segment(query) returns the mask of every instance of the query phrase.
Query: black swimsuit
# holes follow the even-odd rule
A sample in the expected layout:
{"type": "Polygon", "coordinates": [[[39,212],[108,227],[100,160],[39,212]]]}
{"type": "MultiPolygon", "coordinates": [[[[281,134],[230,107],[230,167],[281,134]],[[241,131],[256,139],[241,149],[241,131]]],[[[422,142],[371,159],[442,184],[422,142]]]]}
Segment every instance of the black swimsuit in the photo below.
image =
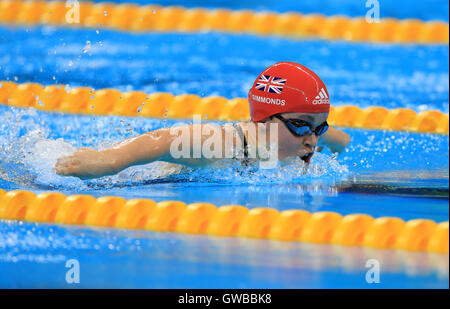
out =
{"type": "Polygon", "coordinates": [[[246,138],[244,133],[241,127],[238,123],[233,123],[233,125],[236,129],[238,133],[240,138],[244,145],[244,159],[242,162],[243,165],[248,166],[249,162],[248,153],[248,146],[246,138]]]}

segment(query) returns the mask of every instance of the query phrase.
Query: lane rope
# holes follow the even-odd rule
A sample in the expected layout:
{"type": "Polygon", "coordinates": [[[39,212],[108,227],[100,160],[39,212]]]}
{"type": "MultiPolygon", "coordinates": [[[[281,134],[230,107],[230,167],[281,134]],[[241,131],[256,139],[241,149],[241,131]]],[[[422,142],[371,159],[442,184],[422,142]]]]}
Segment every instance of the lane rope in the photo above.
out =
{"type": "MultiPolygon", "coordinates": [[[[235,121],[250,119],[247,98],[236,98],[228,100],[221,96],[200,97],[193,94],[173,95],[169,93],[159,93],[147,94],[141,91],[121,92],[115,89],[104,89],[96,90],[86,87],[71,88],[68,92],[63,85],[50,85],[46,86],[36,83],[25,83],[19,84],[8,81],[0,81],[0,104],[18,107],[33,107],[40,110],[79,114],[100,115],[135,116],[176,119],[188,119],[195,115],[199,115],[206,120],[235,121]]],[[[449,134],[449,115],[436,110],[428,110],[417,113],[413,110],[405,108],[389,109],[378,106],[363,108],[346,104],[345,106],[331,107],[328,121],[331,125],[340,127],[402,131],[445,134],[449,134]]]]}
{"type": "Polygon", "coordinates": [[[379,23],[369,23],[363,18],[350,18],[346,16],[337,15],[328,17],[321,14],[303,14],[295,12],[283,13],[269,12],[254,12],[250,10],[239,10],[194,8],[190,9],[179,6],[140,5],[128,3],[125,4],[81,2],[75,7],[66,7],[66,1],[40,1],[0,0],[0,23],[24,25],[35,25],[39,24],[83,28],[108,28],[122,31],[141,32],[157,31],[168,32],[181,32],[190,33],[194,32],[215,31],[234,33],[244,33],[260,35],[269,35],[294,38],[319,38],[329,40],[363,41],[387,43],[449,44],[449,23],[441,21],[430,21],[426,22],[418,19],[411,19],[399,20],[391,18],[381,19],[379,23]]]}
{"type": "Polygon", "coordinates": [[[106,196],[97,199],[89,195],[74,195],[68,196],[55,192],[41,193],[37,195],[30,191],[17,190],[7,192],[0,188],[0,219],[13,220],[23,220],[33,222],[111,227],[125,229],[138,229],[152,231],[210,235],[214,236],[254,238],[323,244],[333,244],[347,246],[361,246],[382,249],[391,249],[411,251],[424,251],[445,254],[449,254],[449,222],[438,223],[427,219],[415,219],[407,221],[394,217],[381,217],[377,218],[364,214],[352,214],[343,216],[335,212],[317,212],[313,213],[303,210],[289,210],[281,211],[271,208],[255,208],[251,209],[238,205],[229,205],[218,207],[209,203],[193,203],[188,205],[180,201],[165,201],[157,203],[149,199],[136,199],[126,200],[122,197],[106,196]]]}

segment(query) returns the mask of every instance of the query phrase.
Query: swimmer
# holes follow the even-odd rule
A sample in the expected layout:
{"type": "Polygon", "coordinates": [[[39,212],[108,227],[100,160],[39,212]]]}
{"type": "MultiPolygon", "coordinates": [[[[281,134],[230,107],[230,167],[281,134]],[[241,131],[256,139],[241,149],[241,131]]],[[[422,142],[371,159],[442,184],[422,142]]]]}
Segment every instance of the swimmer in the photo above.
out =
{"type": "Polygon", "coordinates": [[[60,175],[77,177],[81,179],[90,179],[115,174],[131,166],[145,164],[156,161],[162,161],[194,167],[204,166],[221,159],[230,157],[229,148],[233,152],[232,156],[247,164],[251,160],[267,160],[258,149],[257,141],[265,140],[270,149],[275,136],[277,160],[283,161],[292,158],[301,158],[307,165],[316,151],[321,151],[325,146],[333,153],[342,153],[350,141],[350,136],[344,132],[329,126],[327,122],[330,108],[329,95],[324,83],[314,72],[299,64],[291,62],[279,62],[265,69],[254,82],[248,94],[251,120],[245,122],[229,123],[218,126],[214,124],[189,124],[171,128],[163,128],[127,139],[110,148],[99,150],[83,147],[72,154],[58,159],[54,168],[55,172],[60,175]],[[188,138],[190,149],[187,156],[174,155],[174,143],[179,142],[180,134],[186,133],[191,137],[200,132],[200,138],[188,138]],[[200,156],[192,156],[208,139],[216,156],[207,156],[200,151],[200,156]],[[244,150],[237,155],[236,149],[244,150]],[[211,143],[213,134],[216,142],[211,143]],[[217,143],[217,135],[221,139],[217,143]],[[174,135],[174,128],[178,133],[174,135]]]}

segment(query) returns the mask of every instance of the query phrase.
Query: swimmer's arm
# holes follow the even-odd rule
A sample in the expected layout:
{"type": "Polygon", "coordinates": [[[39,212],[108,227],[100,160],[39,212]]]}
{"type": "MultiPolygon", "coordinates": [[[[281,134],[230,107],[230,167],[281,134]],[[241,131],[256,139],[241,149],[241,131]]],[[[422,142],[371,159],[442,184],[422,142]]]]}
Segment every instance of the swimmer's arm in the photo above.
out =
{"type": "Polygon", "coordinates": [[[338,129],[331,127],[330,126],[326,133],[320,137],[318,142],[319,150],[317,151],[321,151],[323,147],[328,147],[332,153],[340,153],[344,151],[346,147],[350,142],[351,138],[348,134],[338,129]]]}
{"type": "Polygon", "coordinates": [[[159,160],[170,151],[170,147],[173,137],[170,133],[170,129],[165,128],[145,133],[139,136],[125,140],[113,147],[102,151],[109,159],[115,173],[134,165],[140,165],[150,163],[159,160]]]}
{"type": "Polygon", "coordinates": [[[185,125],[169,128],[165,128],[146,133],[140,136],[126,140],[114,147],[105,151],[111,158],[115,172],[117,172],[131,166],[145,164],[155,161],[162,161],[190,166],[204,166],[218,159],[207,159],[203,156],[202,147],[203,143],[215,132],[217,137],[216,144],[222,142],[223,128],[213,124],[195,124],[193,125],[185,125]],[[187,157],[176,157],[180,155],[179,147],[185,147],[189,148],[187,153],[187,157]]]}
{"type": "Polygon", "coordinates": [[[162,129],[146,133],[139,136],[127,139],[112,147],[102,150],[97,150],[89,148],[81,148],[71,155],[58,159],[54,168],[57,174],[68,176],[73,176],[85,179],[97,178],[108,175],[112,175],[132,165],[145,164],[159,159],[167,152],[170,147],[171,137],[168,129],[162,129]]]}
{"type": "MultiPolygon", "coordinates": [[[[58,159],[55,169],[56,173],[67,176],[75,176],[84,179],[97,178],[108,175],[113,175],[130,166],[145,164],[158,160],[191,166],[199,166],[208,164],[216,159],[192,158],[174,158],[171,153],[171,146],[181,131],[171,133],[169,128],[165,128],[143,134],[139,136],[127,139],[116,145],[110,148],[102,150],[96,150],[88,148],[82,148],[73,154],[63,158],[58,159]]],[[[194,124],[176,127],[192,136],[194,124]]],[[[186,145],[193,149],[194,138],[190,138],[186,145]]],[[[202,135],[202,143],[209,135],[202,135]]],[[[219,126],[209,126],[215,128],[220,130],[219,126]]]]}

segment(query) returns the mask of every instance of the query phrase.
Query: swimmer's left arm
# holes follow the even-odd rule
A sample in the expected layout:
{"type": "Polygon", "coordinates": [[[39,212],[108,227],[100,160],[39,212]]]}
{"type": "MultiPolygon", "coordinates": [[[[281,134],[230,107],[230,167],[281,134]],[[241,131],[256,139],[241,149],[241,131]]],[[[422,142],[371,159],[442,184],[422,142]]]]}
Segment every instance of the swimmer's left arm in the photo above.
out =
{"type": "Polygon", "coordinates": [[[339,153],[343,152],[348,144],[349,144],[351,139],[349,135],[346,133],[338,129],[334,128],[330,126],[326,133],[320,137],[318,142],[318,146],[321,147],[325,146],[329,148],[332,153],[338,152],[339,153]]]}

